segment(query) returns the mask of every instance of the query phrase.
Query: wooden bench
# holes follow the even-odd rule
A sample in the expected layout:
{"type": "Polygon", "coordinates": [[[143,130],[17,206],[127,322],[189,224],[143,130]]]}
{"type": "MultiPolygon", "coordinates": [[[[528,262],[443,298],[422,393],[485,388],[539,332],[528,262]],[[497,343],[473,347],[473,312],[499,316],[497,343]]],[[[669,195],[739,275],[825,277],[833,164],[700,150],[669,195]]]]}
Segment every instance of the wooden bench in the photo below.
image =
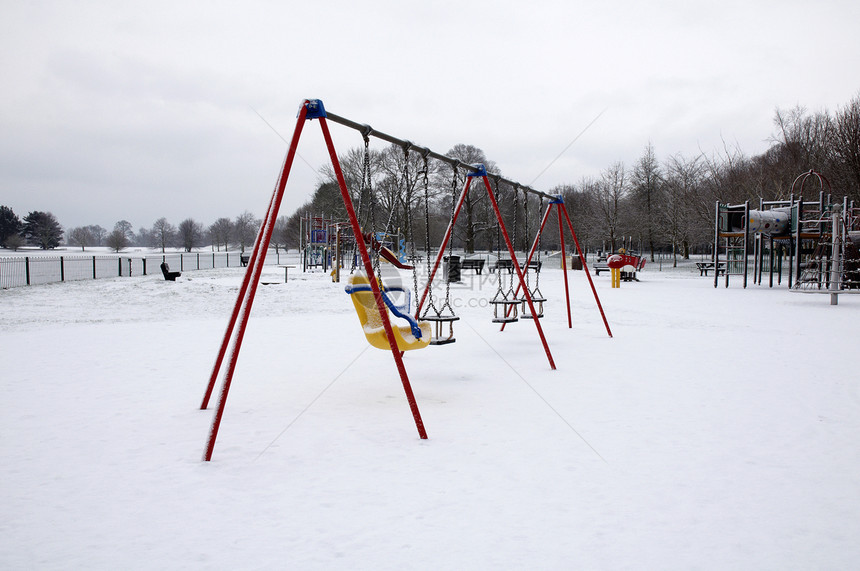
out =
{"type": "Polygon", "coordinates": [[[481,274],[485,263],[484,259],[476,259],[465,259],[461,260],[460,264],[461,270],[474,270],[477,274],[481,274]]]}
{"type": "Polygon", "coordinates": [[[248,265],[250,258],[250,254],[245,253],[241,253],[240,256],[240,262],[243,267],[245,267],[248,265]]]}
{"type": "MultiPolygon", "coordinates": [[[[495,271],[499,269],[504,269],[509,273],[513,273],[513,267],[512,260],[508,259],[500,259],[493,265],[492,270],[495,271]]],[[[534,260],[529,263],[529,269],[537,271],[540,271],[543,262],[534,260]]],[[[523,261],[520,265],[521,269],[525,269],[525,264],[523,261]]]]}
{"type": "MultiPolygon", "coordinates": [[[[707,276],[709,271],[714,270],[714,262],[697,262],[696,264],[697,268],[700,272],[700,276],[707,276]]],[[[723,275],[725,273],[726,267],[724,262],[720,262],[718,270],[717,270],[719,275],[723,275]]]]}
{"type": "Polygon", "coordinates": [[[167,263],[165,261],[159,265],[166,281],[175,281],[177,277],[181,277],[181,272],[171,272],[167,263]]]}

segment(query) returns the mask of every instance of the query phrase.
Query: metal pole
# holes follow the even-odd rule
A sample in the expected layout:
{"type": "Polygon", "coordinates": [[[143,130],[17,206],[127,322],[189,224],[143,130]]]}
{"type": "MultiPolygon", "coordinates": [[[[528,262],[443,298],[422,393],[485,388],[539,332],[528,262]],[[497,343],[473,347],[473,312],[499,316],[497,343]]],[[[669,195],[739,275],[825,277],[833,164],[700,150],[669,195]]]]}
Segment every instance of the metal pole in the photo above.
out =
{"type": "Polygon", "coordinates": [[[750,210],[749,205],[749,200],[746,200],[744,206],[744,218],[745,222],[743,252],[743,287],[746,288],[748,281],[748,249],[750,228],[749,219],[749,214],[750,210]]]}
{"type": "MultiPolygon", "coordinates": [[[[231,338],[234,327],[245,300],[246,295],[258,249],[262,235],[262,231],[271,213],[277,191],[277,186],[272,195],[266,214],[256,237],[252,256],[249,260],[249,265],[246,271],[223,338],[210,377],[200,408],[202,410],[206,409],[217,379],[219,372],[231,338]]],[[[214,252],[213,254],[213,269],[214,267],[214,252]]],[[[229,253],[227,255],[229,261],[229,253]]]]}
{"type": "MultiPolygon", "coordinates": [[[[794,244],[795,248],[795,257],[792,266],[792,271],[796,282],[800,282],[801,278],[802,241],[803,219],[804,203],[802,195],[798,198],[797,207],[797,220],[794,244]]],[[[792,288],[792,273],[790,273],[789,280],[789,288],[792,288]]]]}
{"type": "Polygon", "coordinates": [[[716,214],[715,223],[714,252],[713,256],[714,268],[714,287],[717,288],[719,279],[719,245],[720,223],[720,215],[721,205],[719,201],[716,201],[716,205],[715,210],[716,214]]]}
{"type": "Polygon", "coordinates": [[[838,292],[840,288],[840,282],[842,258],[841,253],[841,242],[839,233],[840,229],[840,217],[839,206],[835,205],[832,210],[831,249],[832,255],[830,285],[831,295],[830,293],[830,305],[838,305],[838,292]]]}
{"type": "Polygon", "coordinates": [[[613,336],[597,293],[586,262],[586,258],[579,244],[577,236],[574,230],[568,213],[565,205],[562,201],[558,206],[563,212],[574,241],[578,253],[582,262],[584,270],[590,285],[596,304],[598,308],[608,334],[610,338],[613,336]]]}
{"type": "Polygon", "coordinates": [[[215,442],[220,425],[246,327],[256,291],[256,287],[263,265],[263,261],[259,254],[267,250],[286,184],[297,149],[299,139],[304,123],[307,112],[306,103],[301,108],[291,144],[288,151],[279,181],[273,196],[267,216],[260,230],[252,259],[254,263],[249,265],[243,285],[250,288],[239,322],[239,327],[222,387],[217,410],[214,416],[204,457],[206,461],[211,460],[215,442]]]}
{"type": "MultiPolygon", "coordinates": [[[[428,148],[419,146],[409,141],[395,137],[374,129],[368,125],[358,123],[337,115],[326,110],[326,119],[344,126],[358,131],[365,135],[374,137],[407,149],[413,149],[421,154],[444,162],[455,168],[464,169],[468,172],[476,173],[480,171],[478,166],[464,163],[459,160],[433,151],[428,148]]],[[[552,200],[556,198],[556,196],[539,191],[515,181],[493,175],[494,180],[513,186],[518,187],[526,192],[534,194],[552,200]]]]}
{"type": "Polygon", "coordinates": [[[568,272],[566,266],[565,251],[564,230],[562,220],[562,213],[560,208],[557,208],[558,223],[559,227],[559,232],[563,271],[565,290],[565,295],[567,302],[567,313],[569,328],[572,328],[572,320],[569,301],[570,297],[569,295],[568,272]]]}
{"type": "Polygon", "coordinates": [[[365,268],[388,341],[420,438],[427,439],[427,434],[411,386],[402,358],[401,352],[397,346],[387,309],[368,253],[366,245],[362,236],[360,226],[346,184],[327,124],[325,117],[319,117],[319,122],[331,159],[342,198],[348,214],[350,221],[365,268]]]}
{"type": "MultiPolygon", "coordinates": [[[[538,315],[534,307],[530,292],[526,286],[522,270],[517,261],[514,249],[507,231],[498,205],[486,174],[480,178],[482,178],[506,244],[511,258],[513,268],[516,272],[530,312],[534,316],[538,315]]],[[[532,320],[535,324],[542,344],[548,359],[551,369],[555,370],[556,368],[553,358],[542,329],[539,317],[532,320]]]]}

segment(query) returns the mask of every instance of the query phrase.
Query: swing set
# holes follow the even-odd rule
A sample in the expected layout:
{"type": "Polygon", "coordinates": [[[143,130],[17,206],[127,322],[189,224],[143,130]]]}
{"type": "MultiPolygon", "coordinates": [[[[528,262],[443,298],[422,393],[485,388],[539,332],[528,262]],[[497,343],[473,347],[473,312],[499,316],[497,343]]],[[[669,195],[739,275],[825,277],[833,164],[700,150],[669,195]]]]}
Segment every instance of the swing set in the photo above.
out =
{"type": "MultiPolygon", "coordinates": [[[[502,329],[520,303],[532,319],[551,370],[556,367],[540,323],[545,300],[540,292],[536,277],[534,289],[530,289],[523,270],[517,261],[513,244],[505,226],[487,171],[483,165],[471,165],[380,132],[327,111],[320,100],[305,100],[300,107],[294,132],[280,175],[263,220],[200,407],[207,408],[229,348],[229,356],[204,455],[205,462],[211,460],[242,343],[268,248],[304,125],[310,120],[317,120],[322,132],[355,241],[362,268],[354,268],[345,289],[351,297],[368,342],[374,347],[390,350],[420,438],[428,438],[403,361],[404,351],[454,342],[453,324],[458,318],[450,305],[450,289],[447,284],[444,301],[437,305],[431,286],[447,248],[450,257],[452,250],[451,241],[455,222],[474,180],[479,179],[486,189],[498,226],[499,239],[504,239],[512,266],[509,288],[512,300],[522,292],[516,303],[504,302],[502,329]],[[359,213],[366,193],[371,197],[371,225],[375,224],[372,191],[370,187],[368,143],[370,135],[403,148],[407,170],[410,151],[419,153],[423,160],[423,182],[425,209],[426,257],[429,275],[420,297],[415,267],[414,236],[411,222],[407,230],[407,238],[412,244],[412,266],[400,265],[413,271],[413,286],[417,303],[414,313],[409,310],[410,291],[404,288],[387,286],[381,276],[380,248],[370,233],[363,232],[338,159],[328,126],[328,120],[361,132],[365,143],[364,169],[359,197],[359,213]],[[452,198],[451,217],[436,258],[432,265],[429,232],[428,187],[429,157],[453,166],[452,196],[461,181],[460,171],[465,172],[465,182],[456,204],[452,198]],[[406,321],[406,325],[394,325],[391,315],[406,321]],[[394,298],[395,293],[405,299],[398,303],[394,298]],[[517,285],[514,289],[514,272],[517,285]]],[[[559,226],[563,211],[573,232],[561,197],[547,194],[492,174],[496,187],[502,183],[531,194],[550,201],[525,265],[527,271],[533,255],[540,244],[540,236],[553,204],[559,206],[559,226]]],[[[589,274],[589,280],[602,317],[603,311],[589,274]]],[[[570,327],[570,306],[568,298],[568,319],[570,327]]],[[[609,327],[604,315],[603,320],[610,336],[609,327]]],[[[568,292],[566,271],[564,289],[568,292]]],[[[577,241],[580,258],[585,261],[577,241]]]]}

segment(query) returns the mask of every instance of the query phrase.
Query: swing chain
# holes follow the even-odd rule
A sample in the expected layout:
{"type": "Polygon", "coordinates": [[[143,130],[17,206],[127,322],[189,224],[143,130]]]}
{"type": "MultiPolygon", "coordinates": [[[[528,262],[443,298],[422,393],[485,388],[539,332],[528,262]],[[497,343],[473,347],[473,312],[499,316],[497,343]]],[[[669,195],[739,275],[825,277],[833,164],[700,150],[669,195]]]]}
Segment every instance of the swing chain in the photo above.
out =
{"type": "MultiPolygon", "coordinates": [[[[503,278],[501,260],[502,262],[501,245],[501,224],[497,224],[496,241],[497,264],[496,264],[498,288],[494,298],[490,301],[504,301],[508,300],[508,296],[503,290],[502,284],[503,278]]],[[[493,193],[497,203],[498,203],[499,193],[499,187],[498,178],[493,179],[494,184],[493,193]]]]}
{"type": "MultiPolygon", "coordinates": [[[[406,207],[408,211],[407,218],[408,238],[410,242],[410,261],[413,266],[412,276],[413,278],[413,286],[415,298],[415,302],[418,303],[419,293],[417,271],[417,260],[415,243],[414,228],[412,220],[411,197],[411,191],[407,196],[408,199],[406,207]]],[[[428,193],[427,187],[428,185],[428,176],[429,164],[427,154],[421,152],[423,160],[423,180],[425,199],[428,193]]],[[[408,163],[408,149],[405,154],[408,163]]],[[[427,215],[425,206],[425,219],[427,215]]]]}
{"type": "MultiPolygon", "coordinates": [[[[514,186],[514,215],[513,228],[512,247],[515,253],[516,248],[518,231],[517,233],[518,207],[518,196],[519,186],[514,186]]],[[[509,291],[511,299],[515,298],[514,287],[514,274],[515,270],[511,268],[509,287],[509,291]]],[[[513,257],[512,259],[512,265],[513,263],[513,257]]]]}
{"type": "MultiPolygon", "coordinates": [[[[539,282],[541,263],[541,248],[542,232],[539,231],[538,237],[537,248],[537,262],[535,276],[535,292],[540,293],[539,288],[539,282]]],[[[543,212],[542,214],[544,200],[543,196],[540,197],[539,214],[542,220],[543,212]]]]}
{"type": "MultiPolygon", "coordinates": [[[[364,152],[361,176],[359,187],[357,218],[360,229],[362,226],[362,219],[364,199],[366,194],[371,194],[371,210],[372,208],[372,196],[370,167],[369,132],[362,132],[364,143],[364,152]]],[[[357,264],[357,241],[364,238],[360,236],[354,236],[352,257],[351,274],[356,270],[357,264]]]]}
{"type": "MultiPolygon", "coordinates": [[[[424,191],[424,210],[425,232],[425,252],[428,271],[429,276],[431,264],[430,224],[429,203],[429,167],[428,154],[423,154],[424,164],[423,189],[424,191]]],[[[439,312],[435,305],[431,283],[427,287],[428,302],[424,312],[425,317],[431,309],[438,316],[439,312]]]]}
{"type": "MultiPolygon", "coordinates": [[[[453,171],[452,188],[451,212],[450,219],[452,223],[451,235],[448,242],[448,252],[449,268],[450,268],[453,252],[453,226],[456,196],[456,192],[459,182],[458,170],[455,164],[453,171]]],[[[447,307],[450,312],[452,317],[456,314],[450,304],[450,279],[445,279],[446,284],[445,297],[445,301],[437,314],[441,315],[443,310],[447,307]]],[[[428,229],[428,236],[429,234],[429,227],[428,229]]]]}

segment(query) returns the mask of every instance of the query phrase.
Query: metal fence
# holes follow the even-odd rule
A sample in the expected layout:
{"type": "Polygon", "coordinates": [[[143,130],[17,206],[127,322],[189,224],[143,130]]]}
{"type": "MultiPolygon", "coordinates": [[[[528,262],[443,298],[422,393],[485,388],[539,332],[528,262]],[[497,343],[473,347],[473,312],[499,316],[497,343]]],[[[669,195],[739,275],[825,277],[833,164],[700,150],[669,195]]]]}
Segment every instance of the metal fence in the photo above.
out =
{"type": "MultiPolygon", "coordinates": [[[[165,261],[172,271],[184,272],[229,267],[240,267],[246,264],[249,253],[233,252],[204,252],[178,253],[136,256],[122,254],[85,256],[81,255],[45,256],[41,255],[0,257],[0,289],[69,281],[161,274],[160,264],[165,261]]],[[[296,254],[270,248],[264,264],[275,265],[295,261],[296,254]]]]}

